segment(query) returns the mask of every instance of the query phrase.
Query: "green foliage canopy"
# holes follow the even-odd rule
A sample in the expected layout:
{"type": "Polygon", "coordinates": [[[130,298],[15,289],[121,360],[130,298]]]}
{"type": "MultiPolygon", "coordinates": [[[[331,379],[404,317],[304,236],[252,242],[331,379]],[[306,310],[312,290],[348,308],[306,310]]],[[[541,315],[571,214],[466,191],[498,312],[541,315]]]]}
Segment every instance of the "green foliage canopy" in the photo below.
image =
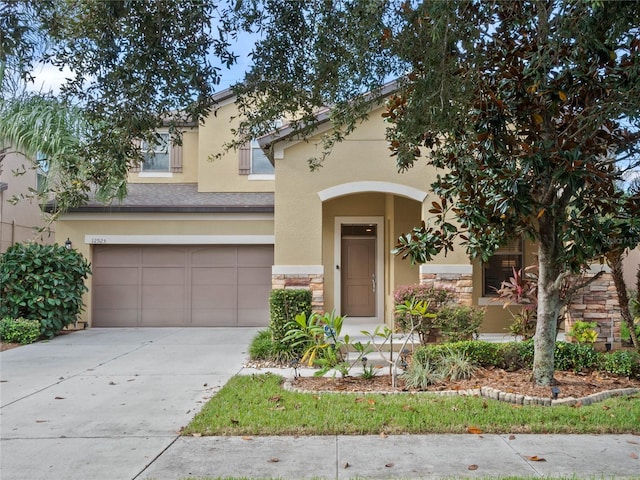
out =
{"type": "Polygon", "coordinates": [[[421,156],[440,172],[432,188],[441,200],[432,204],[433,222],[417,228],[402,238],[396,252],[423,263],[461,243],[471,257],[486,260],[513,236],[524,236],[538,243],[539,281],[534,376],[538,384],[550,384],[553,374],[553,351],[557,317],[562,306],[560,290],[564,277],[587,267],[596,258],[615,248],[639,243],[640,196],[623,194],[616,186],[626,171],[639,167],[640,125],[640,3],[631,1],[607,2],[572,0],[491,1],[471,0],[370,2],[366,0],[279,2],[253,0],[242,3],[235,14],[254,19],[262,37],[255,50],[254,67],[239,91],[241,107],[247,118],[238,131],[243,136],[267,128],[284,113],[304,112],[298,128],[303,137],[311,132],[314,120],[306,114],[329,104],[335,131],[321,140],[326,152],[363,119],[389,75],[400,74],[395,94],[386,102],[387,138],[400,171],[409,170],[421,156]]]}

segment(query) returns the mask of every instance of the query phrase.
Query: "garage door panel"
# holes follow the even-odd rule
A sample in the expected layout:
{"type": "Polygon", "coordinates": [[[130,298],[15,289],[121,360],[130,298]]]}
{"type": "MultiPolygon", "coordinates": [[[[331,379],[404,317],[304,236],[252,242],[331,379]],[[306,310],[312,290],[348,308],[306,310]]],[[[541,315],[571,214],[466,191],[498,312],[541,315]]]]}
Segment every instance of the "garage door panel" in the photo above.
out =
{"type": "Polygon", "coordinates": [[[138,267],[121,267],[117,268],[103,267],[93,268],[94,285],[136,285],[139,283],[138,274],[138,267]]]}
{"type": "Polygon", "coordinates": [[[238,251],[236,246],[218,246],[215,248],[201,248],[192,252],[192,265],[198,265],[225,266],[235,266],[237,263],[238,251]]]}
{"type": "Polygon", "coordinates": [[[184,302],[185,290],[182,286],[168,285],[154,285],[150,286],[142,286],[142,309],[145,310],[151,309],[155,307],[168,308],[184,308],[184,302]]]}
{"type": "Polygon", "coordinates": [[[93,322],[93,326],[98,327],[129,327],[137,325],[138,317],[138,311],[137,307],[133,309],[121,308],[109,308],[101,309],[99,315],[94,315],[93,322]]]}
{"type": "Polygon", "coordinates": [[[138,291],[136,288],[132,289],[129,285],[104,285],[97,289],[93,297],[94,308],[102,309],[125,308],[132,308],[137,309],[138,301],[138,291]]]}
{"type": "Polygon", "coordinates": [[[270,285],[271,281],[271,268],[259,267],[245,267],[241,268],[238,268],[238,285],[270,285]]]}
{"type": "Polygon", "coordinates": [[[142,317],[141,326],[167,327],[172,326],[184,326],[184,312],[182,309],[174,308],[145,308],[142,312],[142,317]]]}
{"type": "Polygon", "coordinates": [[[264,286],[257,285],[253,286],[238,286],[238,309],[251,308],[264,308],[265,302],[268,306],[268,301],[271,290],[270,287],[264,286]]]}
{"type": "Polygon", "coordinates": [[[142,274],[143,276],[142,280],[144,285],[178,285],[182,287],[184,285],[185,277],[185,272],[184,268],[168,267],[158,267],[156,268],[143,268],[142,274]]]}
{"type": "Polygon", "coordinates": [[[100,326],[265,326],[269,323],[268,300],[271,289],[271,266],[273,262],[273,247],[262,245],[225,245],[191,246],[187,245],[165,246],[148,245],[132,246],[101,246],[94,246],[93,264],[94,270],[92,295],[93,305],[93,325],[100,326]]]}
{"type": "Polygon", "coordinates": [[[237,312],[235,308],[227,309],[192,309],[192,320],[191,325],[194,326],[213,326],[211,325],[229,327],[237,326],[237,312]]]}
{"type": "Polygon", "coordinates": [[[228,309],[235,309],[237,305],[237,288],[234,284],[233,286],[200,287],[192,286],[192,298],[191,300],[192,308],[208,308],[215,309],[219,308],[228,309]]]}
{"type": "Polygon", "coordinates": [[[199,268],[192,268],[192,285],[223,285],[230,284],[235,285],[237,282],[237,268],[216,268],[212,267],[206,268],[197,267],[199,268]]]}
{"type": "Polygon", "coordinates": [[[183,266],[185,263],[185,258],[186,252],[184,251],[184,247],[167,247],[156,246],[152,247],[147,247],[142,249],[142,264],[145,266],[163,266],[172,265],[183,266]]]}
{"type": "Polygon", "coordinates": [[[106,266],[112,267],[119,266],[128,266],[134,264],[138,264],[140,260],[140,247],[116,246],[102,246],[94,250],[92,261],[93,267],[106,266]]]}

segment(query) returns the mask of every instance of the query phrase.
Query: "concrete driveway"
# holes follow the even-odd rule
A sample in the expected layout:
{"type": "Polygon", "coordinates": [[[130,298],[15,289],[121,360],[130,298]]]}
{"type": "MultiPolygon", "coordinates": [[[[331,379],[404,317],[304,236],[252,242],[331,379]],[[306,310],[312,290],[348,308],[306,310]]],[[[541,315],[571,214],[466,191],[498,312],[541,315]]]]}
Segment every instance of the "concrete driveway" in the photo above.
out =
{"type": "Polygon", "coordinates": [[[1,432],[0,455],[0,476],[3,480],[34,479],[134,479],[178,438],[179,432],[210,397],[232,376],[241,370],[249,344],[258,328],[179,328],[101,329],[94,328],[61,336],[52,340],[1,352],[0,357],[0,424],[1,432]]]}

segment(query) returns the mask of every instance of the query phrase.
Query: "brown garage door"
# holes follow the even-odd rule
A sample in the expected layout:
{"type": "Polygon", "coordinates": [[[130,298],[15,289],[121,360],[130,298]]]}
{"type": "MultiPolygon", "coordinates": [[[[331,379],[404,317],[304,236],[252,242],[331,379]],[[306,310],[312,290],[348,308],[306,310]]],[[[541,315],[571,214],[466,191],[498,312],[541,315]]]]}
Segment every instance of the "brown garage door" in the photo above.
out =
{"type": "Polygon", "coordinates": [[[192,326],[268,326],[269,314],[268,298],[271,288],[271,267],[273,263],[273,246],[258,245],[170,246],[99,245],[94,247],[93,253],[92,324],[97,327],[192,326]]]}

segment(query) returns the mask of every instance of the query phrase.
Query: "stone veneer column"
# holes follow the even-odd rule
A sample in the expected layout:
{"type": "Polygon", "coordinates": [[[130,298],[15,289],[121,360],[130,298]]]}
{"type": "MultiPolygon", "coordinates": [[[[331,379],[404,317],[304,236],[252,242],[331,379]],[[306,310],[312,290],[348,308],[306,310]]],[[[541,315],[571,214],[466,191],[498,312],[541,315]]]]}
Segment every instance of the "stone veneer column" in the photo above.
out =
{"type": "Polygon", "coordinates": [[[324,313],[324,279],[323,266],[288,266],[274,265],[272,268],[272,290],[281,289],[306,289],[312,291],[312,311],[318,313],[324,313]]]}
{"type": "Polygon", "coordinates": [[[472,265],[425,264],[420,266],[420,283],[440,289],[447,289],[453,291],[459,304],[471,306],[472,302],[473,285],[472,280],[473,269],[472,265]]]}
{"type": "MultiPolygon", "coordinates": [[[[616,343],[620,341],[620,328],[622,319],[615,285],[611,274],[607,271],[598,279],[576,293],[567,309],[565,332],[568,333],[574,321],[596,322],[599,327],[598,341],[606,342],[610,340],[616,343]],[[612,338],[612,326],[613,324],[613,340],[612,338]]],[[[584,275],[585,279],[593,277],[596,273],[593,271],[584,275]]]]}

